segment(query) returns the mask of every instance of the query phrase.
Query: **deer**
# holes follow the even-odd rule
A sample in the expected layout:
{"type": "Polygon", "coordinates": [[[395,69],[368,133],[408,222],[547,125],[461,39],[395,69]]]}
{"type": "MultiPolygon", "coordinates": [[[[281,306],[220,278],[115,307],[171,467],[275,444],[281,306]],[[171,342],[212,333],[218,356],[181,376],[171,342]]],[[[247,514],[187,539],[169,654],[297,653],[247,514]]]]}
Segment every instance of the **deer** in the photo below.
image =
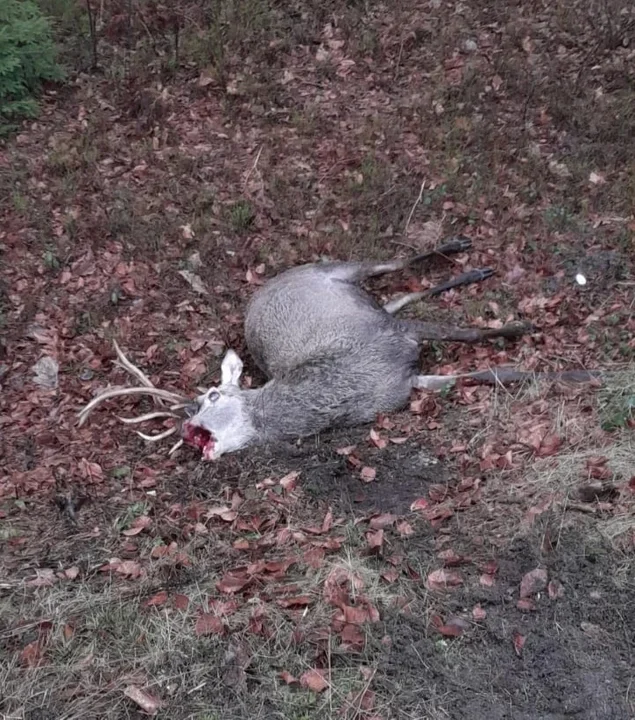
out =
{"type": "Polygon", "coordinates": [[[484,342],[494,338],[516,339],[533,330],[529,324],[515,321],[498,328],[459,327],[413,319],[400,319],[396,314],[409,304],[469,284],[486,280],[494,274],[493,268],[473,269],[427,290],[409,293],[380,304],[362,285],[363,281],[468,250],[472,246],[469,238],[456,237],[428,252],[387,261],[321,261],[291,268],[265,282],[251,297],[244,318],[245,341],[250,355],[268,380],[259,388],[241,388],[243,361],[233,349],[228,349],[222,360],[220,385],[200,390],[195,399],[155,387],[146,375],[128,360],[115,341],[118,363],[141,383],[135,387],[110,388],[97,395],[78,413],[81,426],[98,404],[114,397],[149,394],[163,408],[135,418],[118,418],[130,426],[157,419],[174,418],[175,426],[152,436],[136,431],[145,441],[156,442],[176,433],[181,436],[168,452],[172,454],[184,444],[199,450],[204,461],[216,461],[224,455],[258,445],[290,442],[334,428],[373,423],[379,414],[400,410],[407,405],[413,389],[443,390],[464,377],[476,382],[508,384],[539,378],[577,382],[593,381],[598,373],[584,370],[535,373],[500,367],[453,375],[426,375],[419,372],[420,350],[425,341],[484,342]]]}

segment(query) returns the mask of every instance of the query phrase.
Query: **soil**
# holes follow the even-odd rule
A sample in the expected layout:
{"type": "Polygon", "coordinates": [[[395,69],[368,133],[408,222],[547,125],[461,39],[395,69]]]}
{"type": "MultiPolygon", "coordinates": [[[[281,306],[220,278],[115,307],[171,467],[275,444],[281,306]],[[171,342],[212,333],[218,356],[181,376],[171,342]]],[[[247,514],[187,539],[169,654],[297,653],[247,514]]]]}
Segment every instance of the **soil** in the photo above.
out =
{"type": "MultiPolygon", "coordinates": [[[[263,446],[222,458],[222,462],[210,464],[194,463],[193,481],[193,490],[204,495],[226,484],[244,489],[253,483],[254,478],[281,477],[291,472],[301,472],[303,490],[322,504],[332,505],[335,510],[353,515],[368,512],[386,512],[402,515],[408,513],[412,502],[425,494],[431,484],[447,484],[450,480],[449,472],[424,443],[425,436],[411,438],[403,444],[391,444],[380,450],[373,446],[369,440],[369,426],[327,432],[321,436],[307,439],[300,444],[274,448],[263,446]],[[372,467],[376,472],[375,480],[367,483],[361,482],[359,467],[372,467]],[[359,466],[353,467],[342,452],[354,447],[359,466]]],[[[396,414],[390,418],[398,421],[400,415],[396,414]]]]}
{"type": "Polygon", "coordinates": [[[586,720],[632,720],[625,691],[633,677],[633,643],[635,639],[635,608],[632,579],[622,584],[616,580],[620,570],[607,543],[589,547],[589,539],[580,530],[566,529],[544,562],[550,579],[557,579],[564,589],[563,596],[554,602],[544,593],[531,613],[516,609],[517,588],[523,576],[540,562],[540,537],[520,539],[498,555],[500,569],[496,590],[479,588],[477,581],[470,583],[448,603],[448,611],[459,614],[478,604],[487,612],[487,618],[455,648],[428,633],[425,621],[396,614],[386,620],[386,631],[394,643],[381,662],[384,691],[397,697],[394,718],[411,718],[427,707],[431,717],[447,717],[456,720],[563,720],[574,717],[586,720]],[[515,652],[513,638],[517,632],[527,639],[520,656],[515,652]]]}

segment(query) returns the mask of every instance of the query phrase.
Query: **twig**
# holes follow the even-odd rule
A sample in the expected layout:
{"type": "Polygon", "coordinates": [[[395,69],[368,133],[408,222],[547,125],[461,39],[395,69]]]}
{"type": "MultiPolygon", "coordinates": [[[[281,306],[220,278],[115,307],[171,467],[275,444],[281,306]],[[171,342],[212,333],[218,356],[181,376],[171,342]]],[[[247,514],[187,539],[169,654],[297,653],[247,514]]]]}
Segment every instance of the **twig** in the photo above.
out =
{"type": "Polygon", "coordinates": [[[395,64],[395,69],[392,77],[396,80],[399,73],[400,67],[404,46],[405,41],[405,37],[402,37],[400,44],[399,52],[397,60],[395,64]]]}
{"type": "Polygon", "coordinates": [[[409,249],[419,252],[421,250],[412,244],[397,240],[390,240],[391,244],[393,244],[408,248],[409,249]]]}
{"type": "Polygon", "coordinates": [[[426,182],[425,178],[421,184],[419,194],[415,202],[412,207],[407,220],[403,233],[403,237],[406,237],[408,229],[414,213],[420,201],[421,201],[426,182]]]}
{"type": "Polygon", "coordinates": [[[249,179],[253,173],[256,169],[260,156],[264,146],[262,144],[259,149],[254,162],[252,166],[244,180],[244,186],[246,186],[249,179]]]}

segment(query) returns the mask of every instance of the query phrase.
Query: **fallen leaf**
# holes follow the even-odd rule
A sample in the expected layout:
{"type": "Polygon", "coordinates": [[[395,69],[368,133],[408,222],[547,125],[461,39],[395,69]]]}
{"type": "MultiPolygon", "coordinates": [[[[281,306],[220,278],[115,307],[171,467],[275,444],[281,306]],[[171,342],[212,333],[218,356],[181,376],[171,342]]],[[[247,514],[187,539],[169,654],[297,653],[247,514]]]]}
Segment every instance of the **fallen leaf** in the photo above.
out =
{"type": "Polygon", "coordinates": [[[564,596],[564,587],[558,580],[553,580],[549,582],[547,587],[548,595],[550,599],[556,599],[560,598],[564,596]]]}
{"type": "Polygon", "coordinates": [[[537,455],[540,457],[547,457],[556,454],[562,443],[562,439],[556,434],[549,434],[542,438],[540,445],[537,451],[537,455]]]}
{"type": "Polygon", "coordinates": [[[376,694],[374,691],[367,688],[359,695],[354,700],[358,705],[360,709],[366,712],[372,710],[375,705],[376,698],[376,694]]]}
{"type": "Polygon", "coordinates": [[[517,601],[516,606],[519,610],[526,612],[535,611],[535,605],[534,601],[529,598],[522,598],[517,601]]]}
{"type": "Polygon", "coordinates": [[[420,498],[412,502],[410,509],[411,511],[424,510],[428,508],[430,503],[426,498],[420,498]]]}
{"type": "Polygon", "coordinates": [[[134,536],[140,533],[151,525],[152,521],[150,517],[146,515],[144,515],[136,518],[133,522],[130,528],[122,532],[123,535],[129,537],[134,536]]]}
{"type": "Polygon", "coordinates": [[[47,568],[37,569],[35,578],[27,580],[26,585],[30,587],[45,587],[50,586],[57,582],[57,578],[53,569],[47,568]]]}
{"type": "Polygon", "coordinates": [[[167,591],[160,591],[150,598],[143,603],[144,607],[160,606],[164,604],[168,600],[168,595],[167,591]]]}
{"type": "Polygon", "coordinates": [[[201,636],[215,634],[222,634],[224,631],[224,624],[221,618],[215,615],[208,613],[202,613],[197,619],[195,627],[195,631],[198,636],[201,636]]]}
{"type": "Polygon", "coordinates": [[[433,590],[441,590],[462,584],[463,582],[462,578],[455,572],[443,569],[433,571],[429,574],[426,580],[426,588],[433,590]]]}
{"type": "Polygon", "coordinates": [[[446,549],[438,553],[438,557],[443,560],[445,566],[448,567],[455,566],[466,563],[468,560],[462,556],[457,554],[454,550],[450,549],[446,549]]]}
{"type": "Polygon", "coordinates": [[[319,693],[325,690],[330,685],[326,677],[326,671],[319,669],[312,669],[307,671],[301,676],[300,681],[301,685],[316,693],[319,693]]]}
{"type": "Polygon", "coordinates": [[[520,633],[516,632],[513,637],[513,644],[516,654],[520,657],[522,653],[522,650],[525,644],[526,640],[525,636],[521,635],[520,633]]]}
{"type": "Polygon", "coordinates": [[[216,583],[216,587],[220,593],[221,592],[231,594],[239,592],[245,588],[251,581],[251,579],[246,577],[241,577],[227,573],[221,580],[216,583]]]}
{"type": "Polygon", "coordinates": [[[333,512],[329,509],[324,518],[321,529],[322,533],[326,533],[332,528],[333,522],[333,512]]]}
{"type": "Polygon", "coordinates": [[[381,574],[381,576],[386,582],[393,583],[398,579],[400,574],[396,569],[390,569],[381,574]]]}
{"type": "Polygon", "coordinates": [[[63,570],[63,574],[67,579],[72,580],[76,579],[78,576],[80,571],[77,566],[73,566],[63,570]]]}
{"type": "Polygon", "coordinates": [[[227,616],[233,614],[238,608],[238,604],[236,600],[223,600],[215,598],[216,599],[209,599],[208,608],[214,614],[218,616],[227,616]]]}
{"type": "Polygon", "coordinates": [[[186,595],[180,594],[175,594],[172,599],[175,608],[183,611],[188,609],[189,603],[189,599],[186,595]]]}
{"type": "Polygon", "coordinates": [[[123,693],[140,707],[149,715],[155,715],[162,704],[157,698],[138,687],[134,685],[129,685],[124,689],[123,693]]]}
{"type": "Polygon", "coordinates": [[[541,591],[546,587],[548,579],[547,571],[541,568],[537,568],[525,574],[520,583],[520,598],[526,598],[541,591]]]}
{"type": "Polygon", "coordinates": [[[375,468],[366,466],[361,468],[360,474],[360,478],[363,482],[368,483],[373,481],[376,477],[376,472],[375,468]]]}
{"type": "Polygon", "coordinates": [[[289,473],[280,479],[279,483],[287,492],[291,491],[295,488],[297,484],[297,480],[300,474],[297,470],[289,473]]]}
{"type": "Polygon", "coordinates": [[[189,223],[184,225],[179,226],[179,228],[182,232],[182,235],[184,239],[192,239],[195,235],[195,234],[190,224],[189,223]]]}
{"type": "Polygon", "coordinates": [[[374,531],[368,531],[365,535],[367,542],[369,547],[374,549],[382,547],[384,539],[384,531],[381,529],[374,531]]]}
{"type": "Polygon", "coordinates": [[[219,517],[226,522],[232,522],[237,518],[238,513],[227,506],[221,506],[212,508],[207,511],[204,516],[207,520],[213,517],[219,517]]]}
{"type": "Polygon", "coordinates": [[[304,607],[310,605],[313,601],[311,597],[307,595],[302,595],[294,597],[279,599],[278,604],[282,607],[288,608],[299,607],[304,607]]]}
{"type": "Polygon", "coordinates": [[[197,82],[200,87],[205,87],[213,83],[217,82],[216,74],[213,69],[204,69],[200,73],[199,77],[197,82]]]}
{"type": "Polygon", "coordinates": [[[325,550],[319,547],[313,547],[304,552],[303,559],[306,564],[315,569],[321,567],[324,561],[325,557],[325,550]]]}
{"type": "Polygon", "coordinates": [[[362,606],[342,605],[341,609],[344,619],[347,623],[360,625],[370,621],[375,621],[379,618],[375,608],[362,606]]]}
{"type": "Polygon", "coordinates": [[[299,682],[297,678],[295,678],[292,674],[285,670],[286,671],[281,671],[279,675],[284,682],[288,684],[294,684],[299,682]]]}
{"type": "Polygon", "coordinates": [[[384,514],[377,515],[371,518],[369,524],[370,528],[375,529],[383,529],[390,526],[394,524],[396,517],[395,515],[388,513],[382,513],[384,514]]]}
{"type": "Polygon", "coordinates": [[[181,270],[177,272],[190,284],[190,285],[194,291],[200,294],[204,295],[208,295],[209,293],[203,282],[200,277],[196,274],[188,270],[181,270]]]}
{"type": "Polygon", "coordinates": [[[356,445],[350,445],[352,446],[347,446],[339,448],[336,449],[336,453],[340,455],[347,456],[348,456],[356,449],[356,445]]]}
{"type": "Polygon", "coordinates": [[[396,523],[396,528],[398,532],[401,537],[407,537],[413,535],[415,531],[410,523],[404,520],[403,520],[396,523]]]}
{"type": "Polygon", "coordinates": [[[354,649],[363,649],[365,642],[365,635],[358,625],[350,623],[344,625],[340,633],[340,636],[342,643],[340,647],[343,649],[347,648],[354,649]]]}
{"type": "Polygon", "coordinates": [[[372,442],[377,448],[382,449],[386,447],[388,443],[388,441],[380,436],[378,432],[374,429],[370,429],[370,438],[372,442]]]}
{"type": "Polygon", "coordinates": [[[135,561],[129,560],[122,561],[120,558],[112,558],[110,562],[100,567],[100,572],[106,572],[111,571],[124,576],[128,576],[133,579],[140,577],[142,573],[142,569],[139,563],[135,561]]]}
{"type": "Polygon", "coordinates": [[[458,637],[465,631],[457,625],[445,624],[444,625],[436,626],[435,629],[441,634],[445,636],[452,637],[458,637]]]}
{"type": "Polygon", "coordinates": [[[138,562],[130,560],[126,560],[124,561],[120,561],[114,568],[115,572],[121,575],[128,576],[132,578],[138,578],[142,574],[142,570],[140,565],[138,562]]]}
{"type": "Polygon", "coordinates": [[[476,605],[472,611],[472,616],[475,621],[483,621],[487,616],[486,612],[480,605],[476,605]]]}
{"type": "Polygon", "coordinates": [[[33,379],[34,383],[46,389],[54,389],[58,387],[58,378],[59,366],[56,360],[48,356],[43,356],[32,368],[36,374],[33,379]]]}
{"type": "Polygon", "coordinates": [[[43,651],[41,642],[39,640],[35,640],[24,647],[20,653],[20,661],[22,665],[31,668],[38,667],[43,661],[43,651]]]}

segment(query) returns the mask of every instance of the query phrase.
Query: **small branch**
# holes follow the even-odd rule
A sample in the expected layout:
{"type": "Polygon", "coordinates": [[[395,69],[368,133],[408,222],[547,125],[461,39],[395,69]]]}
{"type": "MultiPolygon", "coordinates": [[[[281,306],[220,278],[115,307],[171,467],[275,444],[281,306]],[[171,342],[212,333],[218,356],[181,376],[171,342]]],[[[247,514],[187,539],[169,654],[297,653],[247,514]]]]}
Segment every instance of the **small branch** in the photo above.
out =
{"type": "Polygon", "coordinates": [[[426,182],[425,178],[421,184],[419,194],[415,202],[412,207],[407,220],[403,233],[404,239],[407,235],[407,232],[411,221],[415,211],[422,198],[422,197],[426,182]]]}
{"type": "Polygon", "coordinates": [[[244,180],[245,188],[251,176],[255,171],[264,146],[262,144],[258,151],[254,162],[252,166],[248,172],[244,180]]]}

